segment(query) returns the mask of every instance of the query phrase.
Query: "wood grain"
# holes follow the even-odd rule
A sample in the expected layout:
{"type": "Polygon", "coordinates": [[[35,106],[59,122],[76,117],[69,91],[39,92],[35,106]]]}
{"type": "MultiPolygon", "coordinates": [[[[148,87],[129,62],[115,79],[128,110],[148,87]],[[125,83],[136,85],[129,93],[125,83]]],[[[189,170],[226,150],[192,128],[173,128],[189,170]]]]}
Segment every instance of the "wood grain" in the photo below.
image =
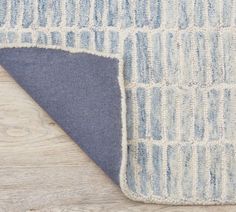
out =
{"type": "Polygon", "coordinates": [[[0,66],[0,212],[4,211],[8,212],[35,211],[50,211],[54,212],[67,211],[138,211],[179,212],[236,212],[236,206],[174,206],[145,204],[131,201],[125,197],[117,185],[112,182],[81,150],[55,123],[14,81],[0,66]]]}

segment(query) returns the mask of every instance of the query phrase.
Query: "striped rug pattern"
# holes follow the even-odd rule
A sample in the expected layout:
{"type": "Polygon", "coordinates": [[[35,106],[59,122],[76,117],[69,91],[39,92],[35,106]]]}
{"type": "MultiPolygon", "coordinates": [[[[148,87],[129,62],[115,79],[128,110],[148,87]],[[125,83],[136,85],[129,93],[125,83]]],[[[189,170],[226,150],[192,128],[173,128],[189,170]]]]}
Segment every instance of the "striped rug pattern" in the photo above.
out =
{"type": "Polygon", "coordinates": [[[123,134],[127,137],[123,143],[123,157],[121,169],[121,187],[125,194],[133,199],[147,202],[181,204],[203,204],[236,203],[236,67],[236,0],[0,0],[0,48],[13,47],[35,47],[63,49],[72,52],[84,52],[119,59],[120,63],[120,73],[124,79],[125,95],[126,104],[122,105],[126,114],[123,134]]]}

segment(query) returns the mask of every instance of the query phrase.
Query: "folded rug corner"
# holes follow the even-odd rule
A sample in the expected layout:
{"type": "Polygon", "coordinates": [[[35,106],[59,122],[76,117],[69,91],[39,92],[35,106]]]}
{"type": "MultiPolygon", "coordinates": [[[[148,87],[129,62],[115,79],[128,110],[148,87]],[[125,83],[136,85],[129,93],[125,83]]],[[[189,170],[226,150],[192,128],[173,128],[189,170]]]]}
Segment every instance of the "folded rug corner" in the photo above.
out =
{"type": "Polygon", "coordinates": [[[235,152],[236,134],[236,0],[106,0],[0,0],[0,63],[15,79],[60,125],[103,170],[119,185],[126,196],[134,200],[149,203],[174,204],[236,204],[236,156],[235,152]]]}

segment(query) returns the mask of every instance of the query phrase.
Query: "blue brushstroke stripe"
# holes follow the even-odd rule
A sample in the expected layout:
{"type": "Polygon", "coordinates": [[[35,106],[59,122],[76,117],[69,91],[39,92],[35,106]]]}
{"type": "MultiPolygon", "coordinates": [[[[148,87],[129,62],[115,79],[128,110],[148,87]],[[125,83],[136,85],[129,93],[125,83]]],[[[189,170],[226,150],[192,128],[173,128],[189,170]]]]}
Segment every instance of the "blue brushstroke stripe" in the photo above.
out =
{"type": "Polygon", "coordinates": [[[192,110],[193,110],[192,105],[192,99],[191,90],[186,89],[184,90],[183,91],[181,97],[181,134],[181,140],[182,142],[186,142],[190,141],[191,135],[191,129],[193,117],[192,110]]]}
{"type": "Polygon", "coordinates": [[[216,27],[218,24],[219,26],[220,21],[220,17],[219,10],[217,7],[218,4],[217,3],[218,0],[208,0],[208,19],[211,26],[216,27]]]}
{"type": "Polygon", "coordinates": [[[176,91],[175,91],[172,89],[168,89],[166,94],[167,96],[167,108],[166,121],[166,125],[167,137],[169,141],[172,141],[176,139],[176,97],[176,91]]]}
{"type": "Polygon", "coordinates": [[[146,0],[136,0],[136,8],[135,12],[136,22],[136,26],[138,27],[142,27],[146,25],[148,25],[147,11],[145,10],[147,9],[146,4],[146,0]]]}
{"type": "Polygon", "coordinates": [[[52,26],[58,26],[60,25],[62,16],[61,11],[61,5],[60,0],[52,0],[52,26]]]}
{"type": "Polygon", "coordinates": [[[236,89],[225,89],[224,92],[224,134],[226,139],[230,140],[234,140],[236,137],[236,109],[235,105],[236,99],[236,89]]]}
{"type": "Polygon", "coordinates": [[[131,38],[129,37],[127,37],[126,39],[125,37],[124,44],[123,60],[124,62],[123,68],[124,70],[124,77],[126,82],[131,82],[132,76],[132,64],[133,60],[132,56],[133,46],[133,42],[131,38]]]}
{"type": "Polygon", "coordinates": [[[211,43],[211,52],[210,50],[211,56],[211,61],[212,79],[212,83],[221,83],[223,80],[223,70],[221,70],[221,68],[219,64],[220,59],[219,44],[219,34],[214,32],[213,34],[212,32],[210,37],[211,43]]]}
{"type": "Polygon", "coordinates": [[[0,27],[4,25],[6,20],[7,8],[7,0],[0,0],[0,27]]]}
{"type": "Polygon", "coordinates": [[[38,32],[37,43],[37,44],[41,44],[42,46],[42,44],[46,45],[48,41],[47,35],[43,32],[38,32]]]}
{"type": "Polygon", "coordinates": [[[194,119],[194,131],[195,139],[199,141],[203,140],[204,139],[205,129],[204,112],[204,106],[203,101],[204,101],[203,97],[203,93],[200,89],[196,88],[195,92],[196,94],[196,98],[195,102],[196,102],[194,106],[195,110],[194,119]]]}
{"type": "Polygon", "coordinates": [[[204,0],[195,0],[194,5],[194,25],[199,27],[203,27],[204,25],[205,20],[204,13],[204,0]]]}
{"type": "Polygon", "coordinates": [[[206,147],[201,145],[202,146],[197,146],[197,179],[197,187],[196,191],[197,199],[200,200],[205,200],[207,197],[207,186],[206,188],[207,179],[208,179],[206,175],[207,170],[206,163],[206,147]]]}
{"type": "Polygon", "coordinates": [[[222,157],[222,149],[220,145],[215,145],[210,147],[210,156],[211,160],[210,167],[210,194],[212,195],[210,195],[213,200],[216,200],[221,198],[222,190],[222,167],[221,163],[222,157]]]}
{"type": "Polygon", "coordinates": [[[193,182],[193,178],[192,161],[192,146],[190,145],[185,145],[187,146],[182,146],[181,150],[182,160],[182,167],[183,173],[182,177],[181,182],[182,187],[183,195],[185,198],[191,198],[192,196],[193,187],[192,186],[193,182]]]}
{"type": "Polygon", "coordinates": [[[110,46],[110,52],[113,53],[118,53],[119,49],[119,32],[113,31],[112,30],[109,34],[110,46]]]}
{"type": "Polygon", "coordinates": [[[153,153],[152,157],[153,171],[153,179],[152,188],[154,195],[161,196],[163,192],[163,184],[162,180],[163,174],[163,165],[162,167],[163,156],[162,147],[155,145],[153,145],[152,149],[153,153]]]}
{"type": "Polygon", "coordinates": [[[220,137],[220,127],[218,121],[219,112],[220,98],[220,92],[214,89],[213,89],[208,92],[208,115],[209,133],[209,139],[212,140],[218,140],[220,137]]]}
{"type": "Polygon", "coordinates": [[[11,27],[15,27],[17,24],[19,12],[20,0],[11,0],[11,19],[10,21],[11,27]]]}
{"type": "Polygon", "coordinates": [[[161,109],[162,101],[162,93],[160,88],[153,88],[152,93],[151,110],[151,128],[152,138],[155,140],[161,140],[162,138],[162,107],[161,109]]]}
{"type": "Polygon", "coordinates": [[[152,38],[153,54],[153,61],[152,74],[152,78],[155,83],[161,82],[163,78],[163,72],[162,49],[162,43],[161,34],[159,33],[155,33],[152,38]]]}
{"type": "Polygon", "coordinates": [[[90,6],[90,0],[80,0],[79,15],[79,26],[82,27],[87,27],[89,23],[90,6]]]}
{"type": "Polygon", "coordinates": [[[204,34],[201,32],[197,32],[195,35],[196,42],[197,48],[197,68],[195,73],[196,75],[197,83],[199,83],[201,85],[205,85],[206,83],[206,60],[206,53],[205,38],[204,34]]]}
{"type": "Polygon", "coordinates": [[[147,133],[146,124],[146,111],[145,106],[146,94],[146,90],[142,88],[138,88],[137,91],[137,98],[138,114],[138,120],[139,118],[138,125],[138,132],[139,138],[143,138],[142,139],[146,138],[146,131],[147,133]]]}
{"type": "Polygon", "coordinates": [[[12,43],[16,42],[17,38],[17,34],[14,32],[8,32],[7,34],[8,42],[11,43],[12,43]]]}
{"type": "Polygon", "coordinates": [[[179,4],[180,4],[179,14],[179,18],[178,22],[180,30],[181,29],[186,29],[189,25],[189,21],[188,8],[189,10],[188,6],[188,2],[190,1],[186,0],[180,0],[179,4]]]}
{"type": "Polygon", "coordinates": [[[95,40],[96,50],[101,52],[102,51],[104,50],[104,31],[95,31],[95,40]]]}
{"type": "Polygon", "coordinates": [[[121,19],[122,27],[126,27],[125,28],[129,27],[133,25],[133,20],[131,8],[132,2],[132,0],[122,0],[122,15],[121,19]]]}
{"type": "Polygon", "coordinates": [[[82,31],[80,37],[80,44],[81,48],[88,49],[89,49],[90,45],[90,32],[88,31],[82,31]]]}
{"type": "Polygon", "coordinates": [[[118,0],[108,0],[108,13],[107,18],[108,22],[108,26],[116,26],[118,22],[118,0]]]}
{"type": "Polygon", "coordinates": [[[52,45],[60,45],[62,41],[61,34],[60,32],[54,31],[55,32],[51,32],[52,45]]]}
{"type": "Polygon", "coordinates": [[[33,21],[34,13],[34,9],[33,9],[34,7],[33,0],[24,0],[24,5],[23,3],[24,7],[23,14],[22,26],[25,28],[29,28],[33,21]]]}
{"type": "Polygon", "coordinates": [[[193,79],[192,78],[192,60],[189,58],[191,58],[192,50],[192,33],[187,32],[183,32],[185,33],[181,34],[182,49],[183,55],[184,57],[182,58],[183,62],[182,67],[182,83],[185,84],[189,85],[191,84],[193,79]]]}
{"type": "Polygon", "coordinates": [[[176,145],[174,146],[168,146],[167,149],[167,190],[168,196],[176,198],[174,197],[178,196],[178,175],[179,171],[177,167],[178,167],[178,146],[176,145]]]}
{"type": "Polygon", "coordinates": [[[68,32],[66,35],[66,46],[69,47],[75,47],[75,33],[73,32],[68,32]]]}
{"type": "Polygon", "coordinates": [[[135,186],[136,184],[134,174],[134,165],[132,160],[135,158],[135,152],[134,148],[136,148],[132,145],[128,145],[127,148],[127,171],[126,169],[127,183],[128,187],[132,190],[130,191],[136,192],[136,186],[135,186]]]}
{"type": "Polygon", "coordinates": [[[233,15],[232,9],[233,7],[232,8],[233,2],[233,0],[224,0],[223,3],[223,13],[222,11],[223,15],[222,13],[223,25],[225,27],[230,27],[231,25],[231,23],[233,15]]]}
{"type": "Polygon", "coordinates": [[[176,26],[177,22],[178,18],[177,20],[176,16],[177,18],[178,4],[174,3],[177,1],[173,0],[166,0],[167,7],[166,10],[166,27],[169,28],[174,28],[176,26]]]}
{"type": "Polygon", "coordinates": [[[24,43],[32,43],[32,33],[30,32],[23,32],[21,35],[21,42],[24,43]]]}
{"type": "Polygon", "coordinates": [[[67,0],[66,5],[66,26],[70,27],[74,26],[75,22],[76,6],[76,0],[67,0]]]}
{"type": "Polygon", "coordinates": [[[227,83],[236,83],[236,63],[234,62],[235,54],[234,47],[236,44],[233,37],[233,33],[231,32],[225,32],[223,35],[223,57],[224,75],[224,81],[227,83]]]}
{"type": "Polygon", "coordinates": [[[229,200],[235,199],[236,191],[236,163],[235,148],[233,144],[226,144],[225,147],[226,164],[224,164],[224,167],[226,167],[226,198],[229,200]]]}
{"type": "Polygon", "coordinates": [[[137,46],[137,60],[138,82],[141,83],[148,83],[149,81],[149,69],[148,52],[148,44],[147,33],[138,32],[137,34],[136,32],[137,46]]]}
{"type": "Polygon", "coordinates": [[[178,77],[177,76],[179,71],[178,56],[178,47],[176,41],[176,35],[175,37],[173,33],[169,33],[168,32],[166,41],[167,51],[167,58],[168,76],[167,81],[170,83],[177,83],[178,81],[177,82],[178,77]]]}
{"type": "Polygon", "coordinates": [[[133,138],[133,114],[132,101],[133,103],[132,98],[132,90],[128,89],[127,91],[126,89],[126,116],[127,132],[127,138],[128,140],[132,140],[133,138]]]}
{"type": "Polygon", "coordinates": [[[160,0],[150,0],[150,22],[149,24],[154,28],[159,28],[161,24],[162,16],[162,1],[160,0]]]}
{"type": "Polygon", "coordinates": [[[47,14],[48,0],[38,0],[38,20],[39,26],[44,27],[47,25],[47,14]]]}
{"type": "Polygon", "coordinates": [[[104,0],[95,0],[94,11],[94,24],[96,27],[101,26],[102,26],[102,22],[104,9],[104,0]]]}
{"type": "Polygon", "coordinates": [[[139,143],[138,146],[138,164],[140,165],[140,169],[141,169],[138,173],[140,180],[141,193],[144,195],[147,195],[147,183],[148,179],[147,168],[147,152],[146,145],[143,143],[139,143]]]}

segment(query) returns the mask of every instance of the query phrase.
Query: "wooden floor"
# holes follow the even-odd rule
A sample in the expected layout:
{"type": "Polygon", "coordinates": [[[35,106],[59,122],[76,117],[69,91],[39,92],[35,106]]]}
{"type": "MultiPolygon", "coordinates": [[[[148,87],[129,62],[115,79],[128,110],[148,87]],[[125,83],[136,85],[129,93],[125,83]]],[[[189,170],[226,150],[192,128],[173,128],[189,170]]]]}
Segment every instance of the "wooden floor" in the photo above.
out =
{"type": "Polygon", "coordinates": [[[184,207],[145,204],[134,202],[126,198],[120,190],[81,150],[18,85],[14,81],[0,66],[0,212],[4,211],[9,212],[14,211],[18,212],[25,211],[51,211],[55,212],[78,211],[136,211],[179,212],[236,212],[236,206],[198,206],[192,207],[188,206],[184,207]]]}

